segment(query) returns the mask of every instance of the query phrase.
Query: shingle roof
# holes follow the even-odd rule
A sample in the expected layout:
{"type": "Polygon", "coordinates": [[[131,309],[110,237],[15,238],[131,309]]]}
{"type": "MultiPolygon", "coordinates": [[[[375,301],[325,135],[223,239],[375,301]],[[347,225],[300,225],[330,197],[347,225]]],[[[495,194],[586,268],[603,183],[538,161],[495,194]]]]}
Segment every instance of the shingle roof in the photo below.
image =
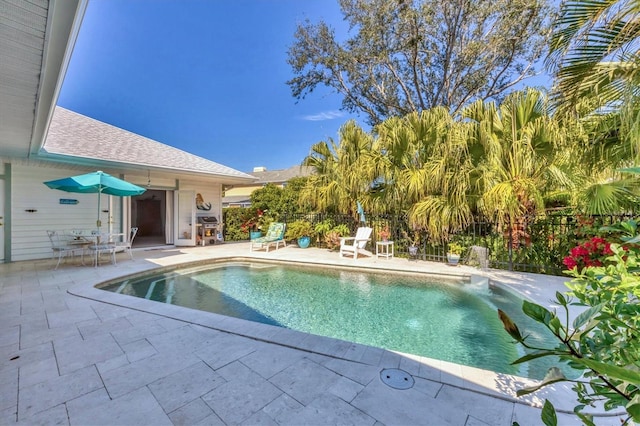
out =
{"type": "Polygon", "coordinates": [[[279,183],[283,183],[295,177],[305,177],[313,174],[313,168],[306,166],[300,166],[298,165],[285,169],[269,171],[255,171],[250,174],[259,179],[254,184],[279,183]]]}
{"type": "Polygon", "coordinates": [[[230,177],[250,180],[254,180],[253,176],[220,164],[108,124],[57,106],[55,109],[43,150],[49,154],[79,157],[124,164],[166,169],[177,171],[230,177]]]}

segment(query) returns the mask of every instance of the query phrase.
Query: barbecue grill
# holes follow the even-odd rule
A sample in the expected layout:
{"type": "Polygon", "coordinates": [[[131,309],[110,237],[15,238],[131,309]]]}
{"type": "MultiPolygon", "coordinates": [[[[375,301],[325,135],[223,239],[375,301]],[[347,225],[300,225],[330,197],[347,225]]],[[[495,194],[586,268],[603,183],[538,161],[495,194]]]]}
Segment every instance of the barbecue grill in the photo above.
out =
{"type": "Polygon", "coordinates": [[[197,219],[198,234],[200,235],[201,239],[203,245],[210,245],[214,244],[217,238],[218,231],[218,227],[219,223],[217,218],[213,216],[198,216],[197,219]]]}

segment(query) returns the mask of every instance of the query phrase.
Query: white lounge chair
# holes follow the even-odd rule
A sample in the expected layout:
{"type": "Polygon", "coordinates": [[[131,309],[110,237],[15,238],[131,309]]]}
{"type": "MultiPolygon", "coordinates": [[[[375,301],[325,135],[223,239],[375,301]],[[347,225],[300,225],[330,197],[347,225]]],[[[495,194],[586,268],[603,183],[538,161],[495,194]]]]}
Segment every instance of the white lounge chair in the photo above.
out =
{"type": "Polygon", "coordinates": [[[356,259],[360,253],[367,256],[372,256],[372,253],[365,249],[367,242],[370,241],[370,237],[372,232],[372,228],[366,227],[361,227],[357,229],[355,237],[341,237],[340,246],[340,257],[344,257],[346,253],[356,259]]]}

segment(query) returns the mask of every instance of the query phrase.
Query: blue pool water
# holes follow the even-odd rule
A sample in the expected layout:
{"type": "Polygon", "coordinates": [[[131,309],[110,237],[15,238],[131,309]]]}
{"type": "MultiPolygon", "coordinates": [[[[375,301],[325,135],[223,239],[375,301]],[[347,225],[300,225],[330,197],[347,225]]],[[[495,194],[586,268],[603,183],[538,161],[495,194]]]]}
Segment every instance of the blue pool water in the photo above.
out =
{"type": "Polygon", "coordinates": [[[176,270],[161,274],[133,279],[101,288],[129,295],[311,333],[496,371],[541,379],[550,365],[545,359],[523,366],[511,366],[510,362],[521,356],[498,318],[497,307],[507,312],[522,329],[524,324],[534,339],[542,339],[536,324],[521,314],[521,301],[508,292],[497,288],[478,288],[466,282],[401,274],[372,274],[335,269],[240,263],[176,270]]]}

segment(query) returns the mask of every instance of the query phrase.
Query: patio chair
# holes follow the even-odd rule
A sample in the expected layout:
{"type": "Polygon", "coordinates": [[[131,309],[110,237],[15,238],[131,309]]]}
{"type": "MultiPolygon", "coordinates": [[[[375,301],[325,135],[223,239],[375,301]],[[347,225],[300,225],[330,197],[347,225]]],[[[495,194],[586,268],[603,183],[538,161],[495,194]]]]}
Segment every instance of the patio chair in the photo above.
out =
{"type": "Polygon", "coordinates": [[[354,260],[361,254],[368,256],[372,256],[372,253],[365,249],[367,242],[370,241],[370,237],[372,232],[372,228],[366,227],[357,228],[356,237],[341,237],[340,242],[340,257],[344,257],[345,254],[353,256],[354,260]]]}
{"type": "Polygon", "coordinates": [[[114,241],[115,247],[115,253],[122,252],[128,252],[129,255],[132,261],[133,260],[132,249],[132,244],[138,231],[138,227],[132,227],[130,231],[129,238],[125,239],[122,241],[114,241]]]}
{"type": "Polygon", "coordinates": [[[99,259],[101,255],[105,254],[109,254],[111,257],[111,262],[114,266],[116,263],[116,259],[115,255],[116,251],[116,246],[114,242],[110,241],[111,238],[109,234],[101,234],[99,235],[95,234],[96,242],[88,246],[89,250],[93,251],[95,253],[94,258],[94,265],[96,268],[99,264],[99,259]]]}
{"type": "Polygon", "coordinates": [[[70,255],[73,256],[78,249],[84,256],[84,247],[77,245],[72,245],[68,243],[69,241],[66,237],[57,231],[46,231],[51,244],[52,254],[52,260],[57,256],[57,263],[54,269],[58,270],[57,269],[63,257],[70,255]]]}
{"type": "Polygon", "coordinates": [[[286,228],[286,224],[282,223],[274,222],[271,223],[267,232],[265,236],[253,239],[250,242],[250,251],[252,252],[254,248],[259,249],[266,248],[267,253],[271,245],[274,245],[277,250],[282,243],[285,248],[286,246],[286,242],[284,238],[286,228]]]}

